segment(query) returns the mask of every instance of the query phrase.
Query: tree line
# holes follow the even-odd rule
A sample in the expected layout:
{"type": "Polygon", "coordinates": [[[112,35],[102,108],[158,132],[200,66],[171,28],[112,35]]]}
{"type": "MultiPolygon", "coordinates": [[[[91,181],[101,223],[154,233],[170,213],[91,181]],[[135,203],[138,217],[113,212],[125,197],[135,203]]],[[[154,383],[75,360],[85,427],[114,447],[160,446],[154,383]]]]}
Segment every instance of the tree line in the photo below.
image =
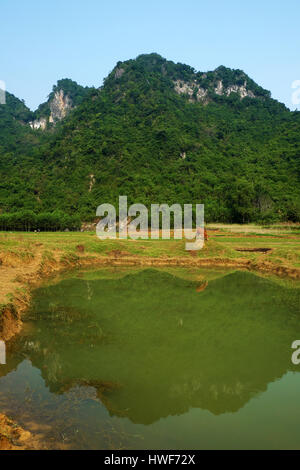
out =
{"type": "Polygon", "coordinates": [[[24,231],[28,232],[33,231],[78,231],[81,227],[81,221],[79,215],[67,215],[60,211],[50,212],[45,212],[37,214],[29,210],[22,210],[17,212],[0,214],[0,230],[5,231],[24,231]]]}

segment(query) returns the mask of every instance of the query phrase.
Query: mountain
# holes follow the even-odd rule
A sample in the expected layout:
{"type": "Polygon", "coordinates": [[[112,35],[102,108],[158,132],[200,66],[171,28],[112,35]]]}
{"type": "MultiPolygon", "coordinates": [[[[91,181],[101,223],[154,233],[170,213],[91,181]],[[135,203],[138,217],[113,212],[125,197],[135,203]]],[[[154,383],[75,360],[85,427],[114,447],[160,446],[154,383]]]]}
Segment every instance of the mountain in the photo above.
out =
{"type": "Polygon", "coordinates": [[[233,70],[222,66],[211,72],[198,72],[189,66],[168,61],[157,54],[146,54],[136,59],[118,63],[99,89],[81,87],[70,80],[59,81],[46,102],[31,116],[18,120],[18,124],[30,145],[25,148],[8,132],[17,151],[9,157],[3,148],[0,153],[0,202],[2,212],[13,212],[26,209],[40,212],[60,210],[68,214],[79,214],[82,219],[93,218],[98,205],[104,202],[117,203],[119,195],[128,195],[129,203],[140,202],[148,206],[152,203],[205,203],[206,221],[241,222],[258,221],[267,223],[282,220],[300,221],[300,113],[290,111],[271,97],[270,93],[259,86],[241,70],[233,70]],[[46,119],[45,125],[33,124],[46,119]]]}

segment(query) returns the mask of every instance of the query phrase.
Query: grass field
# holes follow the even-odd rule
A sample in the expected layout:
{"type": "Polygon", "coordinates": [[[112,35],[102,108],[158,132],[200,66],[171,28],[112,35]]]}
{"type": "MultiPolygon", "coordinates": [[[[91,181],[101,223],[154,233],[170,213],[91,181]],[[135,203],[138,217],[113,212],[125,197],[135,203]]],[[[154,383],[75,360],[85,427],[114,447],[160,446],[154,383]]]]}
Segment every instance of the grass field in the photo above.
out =
{"type": "MultiPolygon", "coordinates": [[[[117,240],[99,240],[94,232],[52,232],[46,233],[0,232],[0,257],[6,254],[14,255],[22,259],[34,256],[37,251],[42,251],[45,257],[55,253],[60,253],[65,256],[78,253],[77,245],[83,245],[85,255],[93,255],[110,256],[114,250],[120,251],[122,255],[157,257],[190,257],[191,253],[185,250],[185,240],[117,240]]],[[[263,256],[263,259],[284,263],[285,262],[294,267],[300,267],[300,225],[286,226],[276,226],[268,228],[252,225],[227,225],[215,224],[208,227],[209,240],[202,249],[193,254],[199,258],[218,257],[240,258],[241,256],[251,259],[256,259],[263,256]],[[236,251],[245,248],[269,248],[272,250],[264,255],[258,252],[244,252],[236,251]]]]}

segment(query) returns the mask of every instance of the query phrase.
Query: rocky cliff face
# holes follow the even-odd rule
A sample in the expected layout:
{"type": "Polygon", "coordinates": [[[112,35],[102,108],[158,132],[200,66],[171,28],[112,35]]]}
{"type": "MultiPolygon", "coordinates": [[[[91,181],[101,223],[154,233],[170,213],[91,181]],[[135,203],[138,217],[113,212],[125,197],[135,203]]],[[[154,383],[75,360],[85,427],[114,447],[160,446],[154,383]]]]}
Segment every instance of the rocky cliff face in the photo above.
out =
{"type": "MultiPolygon", "coordinates": [[[[208,89],[203,88],[198,85],[196,81],[186,82],[182,80],[178,80],[174,81],[174,90],[179,94],[183,94],[188,96],[190,101],[201,101],[205,103],[209,102],[208,95],[208,89]]],[[[214,88],[214,92],[218,95],[228,96],[232,93],[238,93],[241,99],[246,97],[255,98],[256,96],[252,91],[247,88],[247,82],[245,81],[243,85],[236,85],[224,86],[223,81],[219,80],[217,84],[214,88]]]]}
{"type": "Polygon", "coordinates": [[[50,109],[51,113],[49,119],[49,123],[54,123],[61,120],[62,119],[67,115],[68,111],[72,109],[73,107],[73,103],[71,99],[67,94],[65,95],[63,90],[62,89],[60,90],[55,92],[54,96],[51,102],[50,103],[50,109]]]}
{"type": "Polygon", "coordinates": [[[54,93],[53,98],[49,101],[50,115],[46,117],[41,117],[36,119],[30,123],[31,128],[45,130],[48,124],[55,124],[59,121],[66,117],[67,113],[73,108],[73,103],[70,97],[61,89],[54,93]]]}
{"type": "Polygon", "coordinates": [[[71,79],[63,79],[58,81],[56,85],[54,85],[47,102],[41,104],[34,114],[34,119],[30,122],[30,126],[34,129],[40,129],[45,130],[49,124],[55,125],[58,122],[65,118],[72,109],[79,105],[89,92],[90,88],[81,86],[71,79]]]}

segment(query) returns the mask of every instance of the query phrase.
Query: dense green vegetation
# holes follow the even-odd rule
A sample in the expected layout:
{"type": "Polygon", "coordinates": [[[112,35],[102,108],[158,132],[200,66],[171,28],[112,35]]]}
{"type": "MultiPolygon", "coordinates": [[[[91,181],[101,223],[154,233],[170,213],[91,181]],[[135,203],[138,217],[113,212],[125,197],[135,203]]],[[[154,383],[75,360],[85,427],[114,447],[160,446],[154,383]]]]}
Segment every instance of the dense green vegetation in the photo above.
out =
{"type": "Polygon", "coordinates": [[[18,99],[8,92],[6,92],[6,104],[0,104],[0,164],[2,167],[5,152],[12,151],[18,151],[20,148],[25,153],[26,146],[33,143],[34,137],[30,132],[30,128],[28,123],[32,118],[34,114],[26,106],[23,101],[18,99]]]}
{"type": "Polygon", "coordinates": [[[64,230],[68,231],[70,230],[75,231],[80,229],[81,225],[80,217],[76,215],[69,215],[57,210],[51,213],[43,213],[36,214],[32,211],[28,210],[20,210],[19,212],[13,213],[8,213],[0,214],[0,230],[8,231],[60,231],[64,230]]]}
{"type": "Polygon", "coordinates": [[[106,79],[101,89],[77,88],[71,80],[61,80],[53,92],[61,87],[72,96],[77,107],[53,129],[46,131],[32,131],[28,124],[33,114],[17,99],[0,106],[0,208],[2,213],[29,210],[37,214],[59,210],[66,214],[79,216],[83,220],[94,218],[98,204],[109,202],[117,205],[119,195],[127,195],[130,203],[205,203],[206,221],[235,222],[272,222],[284,220],[300,221],[300,113],[289,111],[285,106],[270,98],[270,93],[257,85],[244,72],[221,67],[212,72],[200,73],[188,66],[167,61],[157,54],[141,55],[135,60],[119,63],[106,79]],[[225,88],[234,85],[245,86],[253,95],[241,99],[238,93],[218,95],[215,90],[220,80],[225,88]],[[175,93],[174,82],[180,80],[193,86],[193,96],[175,93]],[[207,92],[205,100],[196,100],[199,87],[207,92]]]}

